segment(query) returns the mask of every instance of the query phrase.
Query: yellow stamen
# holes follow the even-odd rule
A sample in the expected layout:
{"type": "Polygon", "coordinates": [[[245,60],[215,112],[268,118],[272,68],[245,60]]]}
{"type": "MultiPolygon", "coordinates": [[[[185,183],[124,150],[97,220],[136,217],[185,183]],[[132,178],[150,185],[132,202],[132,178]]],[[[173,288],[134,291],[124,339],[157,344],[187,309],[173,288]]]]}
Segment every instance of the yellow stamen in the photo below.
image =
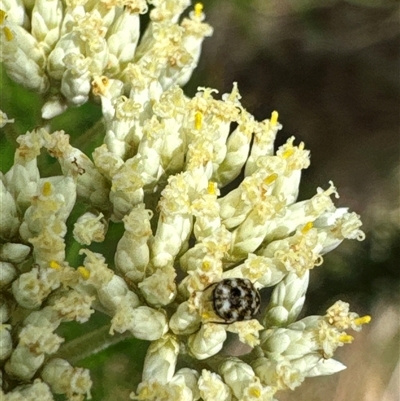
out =
{"type": "Polygon", "coordinates": [[[14,36],[10,28],[8,27],[3,27],[3,31],[5,35],[7,41],[9,41],[13,40],[14,36]]]}
{"type": "Polygon", "coordinates": [[[212,316],[209,312],[205,311],[201,314],[201,318],[205,320],[208,319],[210,319],[212,316]]]}
{"type": "Polygon", "coordinates": [[[283,152],[282,155],[283,158],[286,159],[293,155],[294,153],[294,148],[292,147],[288,149],[283,152]]]}
{"type": "Polygon", "coordinates": [[[357,326],[361,326],[361,325],[370,323],[371,319],[372,319],[371,316],[367,315],[358,318],[354,320],[354,321],[357,326]]]}
{"type": "Polygon", "coordinates": [[[203,261],[202,264],[202,270],[206,272],[210,270],[211,266],[210,262],[206,261],[203,261]]]}
{"type": "Polygon", "coordinates": [[[195,114],[195,128],[196,130],[200,130],[202,126],[203,114],[199,111],[198,110],[195,114]]]}
{"type": "Polygon", "coordinates": [[[196,3],[194,7],[195,16],[198,17],[200,17],[202,13],[203,9],[203,4],[201,3],[196,3]]]}
{"type": "Polygon", "coordinates": [[[83,279],[85,280],[89,279],[90,275],[90,271],[86,268],[83,266],[79,266],[77,270],[83,279]]]}
{"type": "Polygon", "coordinates": [[[339,336],[339,341],[343,343],[352,343],[352,342],[354,339],[354,337],[350,335],[346,334],[343,334],[339,336]]]}
{"type": "Polygon", "coordinates": [[[278,124],[278,119],[279,113],[277,111],[273,111],[271,114],[270,123],[271,127],[273,127],[278,124]]]}
{"type": "Polygon", "coordinates": [[[7,13],[3,10],[0,9],[0,24],[3,24],[5,20],[7,17],[7,13]]]}
{"type": "Polygon", "coordinates": [[[208,194],[213,195],[217,194],[216,193],[216,187],[215,183],[210,181],[208,184],[208,194]]]}
{"type": "Polygon", "coordinates": [[[52,186],[50,182],[46,181],[43,185],[42,189],[42,193],[44,196],[48,196],[51,195],[52,190],[52,186]]]}
{"type": "Polygon", "coordinates": [[[53,260],[52,259],[49,263],[49,267],[55,270],[59,270],[61,267],[61,265],[57,262],[53,260]]]}
{"type": "Polygon", "coordinates": [[[302,234],[306,234],[307,233],[313,228],[313,223],[311,222],[309,222],[304,225],[304,226],[301,230],[302,234]]]}
{"type": "Polygon", "coordinates": [[[269,185],[273,183],[278,177],[278,174],[276,173],[274,173],[268,176],[264,179],[264,184],[269,185]]]}
{"type": "Polygon", "coordinates": [[[258,398],[262,397],[261,396],[261,394],[260,389],[256,388],[251,388],[249,392],[251,396],[258,398]]]}

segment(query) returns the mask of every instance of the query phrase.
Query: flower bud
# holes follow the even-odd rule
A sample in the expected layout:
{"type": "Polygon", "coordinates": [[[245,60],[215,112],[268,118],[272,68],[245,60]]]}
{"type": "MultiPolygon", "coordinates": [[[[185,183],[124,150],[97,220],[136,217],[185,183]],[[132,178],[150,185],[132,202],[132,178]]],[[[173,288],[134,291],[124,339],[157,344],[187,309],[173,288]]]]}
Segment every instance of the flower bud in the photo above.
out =
{"type": "Polygon", "coordinates": [[[13,305],[12,301],[8,300],[7,300],[2,296],[0,296],[0,324],[7,322],[10,319],[11,315],[11,305],[13,305]]]}
{"type": "Polygon", "coordinates": [[[105,224],[101,221],[104,216],[101,212],[99,215],[97,215],[88,212],[78,218],[74,225],[73,233],[75,240],[81,244],[89,245],[93,242],[100,242],[104,241],[105,235],[105,224]]]}
{"type": "Polygon", "coordinates": [[[199,378],[199,374],[196,370],[187,368],[182,368],[176,372],[172,380],[172,382],[182,379],[186,386],[191,389],[193,400],[193,401],[197,401],[200,397],[200,394],[199,389],[197,383],[199,378]]]}
{"type": "Polygon", "coordinates": [[[13,264],[6,262],[0,262],[0,288],[6,287],[8,285],[15,279],[17,275],[17,271],[13,265],[13,264]]]}
{"type": "Polygon", "coordinates": [[[171,380],[174,374],[179,350],[179,344],[175,337],[170,335],[167,335],[163,337],[151,343],[151,344],[147,351],[145,359],[142,377],[142,381],[149,381],[155,378],[159,383],[166,384],[171,380]]]}
{"type": "Polygon", "coordinates": [[[17,232],[20,223],[17,214],[17,206],[12,195],[6,188],[2,181],[0,179],[0,196],[1,200],[0,217],[0,238],[6,239],[10,239],[14,237],[17,232]]]}
{"type": "Polygon", "coordinates": [[[229,386],[232,391],[233,395],[239,399],[242,399],[244,390],[255,380],[255,374],[251,366],[242,361],[238,358],[229,358],[223,362],[219,369],[219,371],[223,378],[225,382],[229,386]]]}
{"type": "Polygon", "coordinates": [[[165,306],[171,303],[174,299],[176,295],[176,286],[175,282],[176,272],[174,268],[170,266],[168,266],[161,269],[157,269],[155,273],[148,277],[143,280],[139,285],[140,290],[148,303],[155,306],[165,306]]]}
{"type": "Polygon", "coordinates": [[[183,335],[191,334],[198,330],[201,324],[201,320],[200,315],[192,310],[189,306],[188,302],[186,301],[178,306],[177,310],[170,319],[169,324],[170,329],[176,334],[183,335]]]}
{"type": "Polygon", "coordinates": [[[136,338],[151,341],[161,338],[168,330],[167,320],[164,314],[161,312],[146,306],[141,306],[132,308],[132,306],[122,301],[121,304],[112,320],[112,323],[110,333],[113,334],[114,330],[121,333],[129,330],[136,338]]]}
{"type": "Polygon", "coordinates": [[[1,245],[0,246],[0,260],[13,263],[20,263],[26,259],[32,249],[28,246],[23,244],[17,243],[6,243],[1,245]]]}
{"type": "Polygon", "coordinates": [[[45,354],[34,354],[30,351],[28,346],[17,346],[12,353],[10,358],[7,362],[5,366],[5,370],[8,375],[15,377],[21,380],[30,380],[36,373],[43,363],[45,359],[45,354]]]}
{"type": "Polygon", "coordinates": [[[0,324],[0,360],[2,361],[8,358],[10,355],[12,351],[12,340],[10,332],[11,326],[7,325],[0,324]]]}
{"type": "Polygon", "coordinates": [[[210,371],[203,369],[200,377],[198,383],[201,398],[205,401],[213,401],[217,400],[220,401],[232,401],[232,394],[230,388],[226,385],[218,374],[210,372],[210,371]]]}
{"type": "Polygon", "coordinates": [[[73,394],[80,398],[77,399],[83,399],[82,395],[86,395],[90,400],[90,389],[92,385],[88,369],[80,368],[78,367],[74,368],[65,360],[59,358],[55,358],[45,363],[40,376],[50,385],[53,392],[57,394],[64,394],[69,395],[73,394]]]}
{"type": "Polygon", "coordinates": [[[273,326],[284,327],[293,322],[297,317],[301,311],[305,300],[305,294],[308,287],[309,277],[309,273],[307,270],[303,277],[299,277],[296,273],[289,273],[274,289],[263,321],[264,327],[271,327],[273,326]]]}
{"type": "Polygon", "coordinates": [[[224,342],[227,336],[225,328],[218,324],[208,323],[210,324],[203,324],[199,331],[189,337],[188,342],[189,351],[195,358],[200,360],[205,359],[209,357],[218,353],[222,348],[224,342]]]}
{"type": "Polygon", "coordinates": [[[139,305],[139,300],[136,294],[130,291],[126,283],[123,278],[115,274],[110,281],[97,290],[99,300],[106,310],[112,313],[116,310],[121,302],[121,298],[129,297],[130,306],[133,308],[139,305]]]}
{"type": "Polygon", "coordinates": [[[35,379],[32,384],[26,384],[19,386],[15,388],[9,393],[7,393],[5,400],[26,400],[54,401],[54,399],[50,389],[48,385],[39,379],[35,379]]]}

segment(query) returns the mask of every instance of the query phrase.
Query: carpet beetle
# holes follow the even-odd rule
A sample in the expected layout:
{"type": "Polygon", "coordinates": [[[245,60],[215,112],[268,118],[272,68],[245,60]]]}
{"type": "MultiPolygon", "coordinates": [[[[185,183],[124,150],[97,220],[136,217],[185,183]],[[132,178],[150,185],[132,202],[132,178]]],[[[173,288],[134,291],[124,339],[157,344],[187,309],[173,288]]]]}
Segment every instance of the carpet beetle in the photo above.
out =
{"type": "Polygon", "coordinates": [[[261,298],[259,293],[249,279],[235,278],[227,278],[211,285],[212,289],[212,301],[214,312],[228,324],[233,323],[237,321],[250,320],[256,315],[260,308],[261,298]]]}

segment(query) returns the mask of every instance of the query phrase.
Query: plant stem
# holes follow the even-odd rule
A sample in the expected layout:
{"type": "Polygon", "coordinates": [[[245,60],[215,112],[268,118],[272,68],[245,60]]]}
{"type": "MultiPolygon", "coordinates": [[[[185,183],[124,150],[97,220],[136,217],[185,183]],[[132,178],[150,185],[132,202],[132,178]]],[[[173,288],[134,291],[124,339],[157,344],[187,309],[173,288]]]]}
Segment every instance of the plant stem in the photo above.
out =
{"type": "Polygon", "coordinates": [[[72,364],[74,364],[79,361],[97,353],[132,336],[131,333],[127,332],[121,334],[117,333],[110,335],[109,332],[110,326],[107,324],[93,331],[76,338],[62,345],[55,356],[61,358],[65,359],[72,364]]]}

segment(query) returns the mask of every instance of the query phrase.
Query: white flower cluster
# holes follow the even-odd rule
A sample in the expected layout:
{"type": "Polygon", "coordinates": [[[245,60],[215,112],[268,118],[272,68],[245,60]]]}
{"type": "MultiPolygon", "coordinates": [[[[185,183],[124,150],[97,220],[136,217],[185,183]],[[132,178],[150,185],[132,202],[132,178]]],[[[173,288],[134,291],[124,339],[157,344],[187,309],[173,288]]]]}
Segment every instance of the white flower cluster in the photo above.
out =
{"type": "MultiPolygon", "coordinates": [[[[274,140],[280,128],[277,111],[260,123],[241,105],[237,86],[217,100],[212,89],[200,87],[194,99],[185,96],[180,86],[187,82],[197,62],[203,37],[212,34],[198,3],[187,18],[179,18],[189,0],[151,0],[150,21],[139,43],[140,15],[148,10],[145,0],[0,0],[0,30],[3,62],[10,77],[30,89],[48,94],[42,110],[44,119],[52,118],[70,105],[81,105],[91,96],[100,99],[105,127],[104,144],[93,151],[93,162],[83,151],[70,145],[68,136],[62,130],[51,133],[42,127],[19,137],[13,167],[1,177],[0,244],[0,325],[1,400],[53,400],[52,394],[62,394],[74,401],[90,398],[91,381],[87,369],[75,368],[56,354],[64,340],[56,331],[63,322],[87,322],[95,310],[110,316],[109,334],[130,332],[135,338],[151,341],[145,360],[141,382],[131,398],[137,400],[218,401],[251,400],[273,401],[277,391],[296,388],[306,377],[332,374],[345,367],[332,358],[336,348],[353,340],[346,330],[359,330],[369,319],[348,311],[348,305],[339,301],[322,316],[312,316],[296,321],[305,300],[310,270],[321,264],[323,255],[335,248],[346,238],[363,240],[359,216],[334,206],[330,195],[338,195],[332,182],[326,190],[318,188],[313,198],[297,202],[302,169],[309,167],[309,152],[291,138],[275,152],[274,140]],[[85,258],[82,266],[70,266],[66,259],[67,222],[77,201],[87,204],[87,211],[74,223],[73,234],[85,258]],[[87,248],[93,242],[104,242],[109,222],[125,226],[112,261],[87,248]],[[220,355],[229,331],[238,334],[238,339],[253,349],[248,354],[234,358],[220,355]],[[36,161],[43,151],[58,160],[62,175],[43,177],[36,161]],[[274,286],[272,297],[259,316],[259,289],[274,286]],[[243,173],[243,179],[231,192],[220,191],[243,173]]],[[[1,125],[12,122],[5,113],[1,113],[1,125]]]]}
{"type": "Polygon", "coordinates": [[[178,25],[177,22],[181,13],[190,4],[190,0],[151,0],[147,2],[154,6],[150,15],[151,21],[138,46],[140,31],[140,15],[148,11],[146,0],[41,0],[33,1],[11,0],[0,0],[0,37],[2,42],[0,59],[4,64],[10,77],[22,85],[43,94],[50,94],[42,109],[43,117],[48,119],[63,112],[69,105],[78,106],[86,102],[91,94],[93,81],[97,81],[98,91],[111,90],[115,94],[123,90],[116,82],[112,89],[103,81],[108,78],[117,79],[119,83],[142,78],[141,82],[132,85],[137,91],[135,101],[139,101],[149,91],[162,91],[175,84],[182,85],[187,82],[198,61],[201,44],[205,36],[211,36],[212,30],[209,25],[202,23],[204,17],[200,6],[178,25]]]}

